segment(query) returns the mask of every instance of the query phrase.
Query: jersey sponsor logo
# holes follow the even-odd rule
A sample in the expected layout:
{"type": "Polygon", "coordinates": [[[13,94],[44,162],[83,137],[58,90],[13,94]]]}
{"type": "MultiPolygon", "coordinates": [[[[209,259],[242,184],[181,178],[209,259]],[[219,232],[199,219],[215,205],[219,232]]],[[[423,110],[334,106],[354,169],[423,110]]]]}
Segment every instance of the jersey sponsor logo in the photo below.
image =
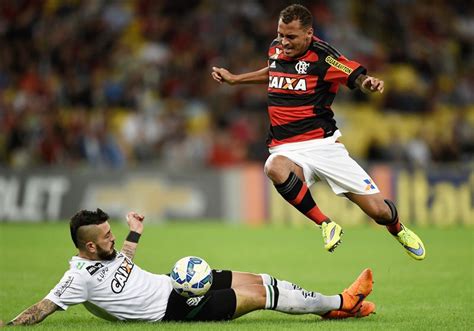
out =
{"type": "Polygon", "coordinates": [[[307,74],[307,71],[310,65],[308,62],[302,61],[300,60],[295,66],[295,70],[296,70],[298,74],[307,74]]]}
{"type": "Polygon", "coordinates": [[[74,278],[73,276],[68,276],[67,280],[63,283],[61,285],[54,293],[55,296],[60,297],[72,283],[72,282],[74,278]]]}
{"type": "Polygon", "coordinates": [[[87,267],[86,268],[86,269],[92,277],[99,269],[101,269],[103,266],[103,264],[99,262],[98,261],[95,265],[91,265],[87,267]]]}
{"type": "Polygon", "coordinates": [[[204,297],[205,296],[201,296],[197,297],[192,297],[188,299],[187,298],[186,304],[189,306],[197,306],[201,301],[204,297]]]}
{"type": "Polygon", "coordinates": [[[307,90],[307,84],[305,79],[304,78],[300,78],[300,79],[281,76],[269,76],[269,88],[280,89],[284,90],[305,91],[307,90]]]}
{"type": "Polygon", "coordinates": [[[122,292],[128,280],[132,270],[134,266],[133,262],[129,259],[127,258],[126,257],[120,266],[117,270],[111,283],[111,288],[113,292],[117,294],[122,292]]]}
{"type": "Polygon", "coordinates": [[[331,56],[327,56],[325,59],[326,62],[333,67],[349,75],[352,73],[353,69],[352,69],[338,61],[332,57],[331,56]]]}

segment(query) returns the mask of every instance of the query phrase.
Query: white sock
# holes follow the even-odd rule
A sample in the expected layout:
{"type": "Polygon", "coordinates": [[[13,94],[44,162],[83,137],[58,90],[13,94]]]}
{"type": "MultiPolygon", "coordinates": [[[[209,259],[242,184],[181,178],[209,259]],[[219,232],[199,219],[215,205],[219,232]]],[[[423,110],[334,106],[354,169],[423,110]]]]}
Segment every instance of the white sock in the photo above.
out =
{"type": "Polygon", "coordinates": [[[310,292],[302,290],[289,290],[269,285],[265,285],[266,293],[266,302],[265,309],[270,309],[291,314],[305,314],[309,313],[321,315],[331,310],[335,310],[339,309],[341,303],[341,299],[339,295],[330,296],[326,296],[316,292],[310,292]]]}
{"type": "Polygon", "coordinates": [[[280,280],[273,277],[267,274],[260,274],[261,278],[262,276],[263,285],[271,285],[276,286],[279,288],[290,290],[302,290],[303,288],[293,283],[284,280],[280,280]]]}

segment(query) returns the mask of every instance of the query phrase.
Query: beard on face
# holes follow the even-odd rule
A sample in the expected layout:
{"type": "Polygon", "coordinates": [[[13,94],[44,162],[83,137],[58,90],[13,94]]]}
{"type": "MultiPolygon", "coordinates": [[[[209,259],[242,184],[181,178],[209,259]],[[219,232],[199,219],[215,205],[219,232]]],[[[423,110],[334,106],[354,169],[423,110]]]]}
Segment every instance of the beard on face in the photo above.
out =
{"type": "Polygon", "coordinates": [[[108,251],[104,250],[99,246],[97,246],[97,254],[100,260],[112,260],[116,258],[117,252],[112,246],[112,251],[108,251]]]}

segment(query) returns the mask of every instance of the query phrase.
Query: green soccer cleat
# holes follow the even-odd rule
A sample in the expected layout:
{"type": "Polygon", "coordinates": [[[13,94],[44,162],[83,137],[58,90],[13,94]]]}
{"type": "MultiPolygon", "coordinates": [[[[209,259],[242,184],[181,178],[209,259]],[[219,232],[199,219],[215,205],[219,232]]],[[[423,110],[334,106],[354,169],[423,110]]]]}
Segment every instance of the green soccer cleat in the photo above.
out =
{"type": "Polygon", "coordinates": [[[413,232],[407,228],[402,224],[401,225],[402,229],[395,237],[405,249],[408,255],[417,260],[423,260],[425,257],[425,249],[423,243],[419,237],[413,232]]]}
{"type": "Polygon", "coordinates": [[[341,243],[341,237],[343,233],[341,226],[340,226],[336,223],[332,221],[322,223],[321,227],[322,229],[322,234],[324,242],[324,248],[330,252],[333,252],[336,247],[341,243]]]}

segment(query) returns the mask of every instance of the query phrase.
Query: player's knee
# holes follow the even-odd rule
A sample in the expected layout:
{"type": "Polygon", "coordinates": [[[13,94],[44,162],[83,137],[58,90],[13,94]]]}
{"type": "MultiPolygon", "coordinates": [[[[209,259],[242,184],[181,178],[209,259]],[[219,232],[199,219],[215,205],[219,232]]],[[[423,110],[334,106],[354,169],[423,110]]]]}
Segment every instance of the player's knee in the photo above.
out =
{"type": "Polygon", "coordinates": [[[288,177],[289,171],[289,161],[286,157],[279,155],[271,155],[267,160],[264,167],[265,174],[274,182],[280,182],[284,181],[288,177]]]}

